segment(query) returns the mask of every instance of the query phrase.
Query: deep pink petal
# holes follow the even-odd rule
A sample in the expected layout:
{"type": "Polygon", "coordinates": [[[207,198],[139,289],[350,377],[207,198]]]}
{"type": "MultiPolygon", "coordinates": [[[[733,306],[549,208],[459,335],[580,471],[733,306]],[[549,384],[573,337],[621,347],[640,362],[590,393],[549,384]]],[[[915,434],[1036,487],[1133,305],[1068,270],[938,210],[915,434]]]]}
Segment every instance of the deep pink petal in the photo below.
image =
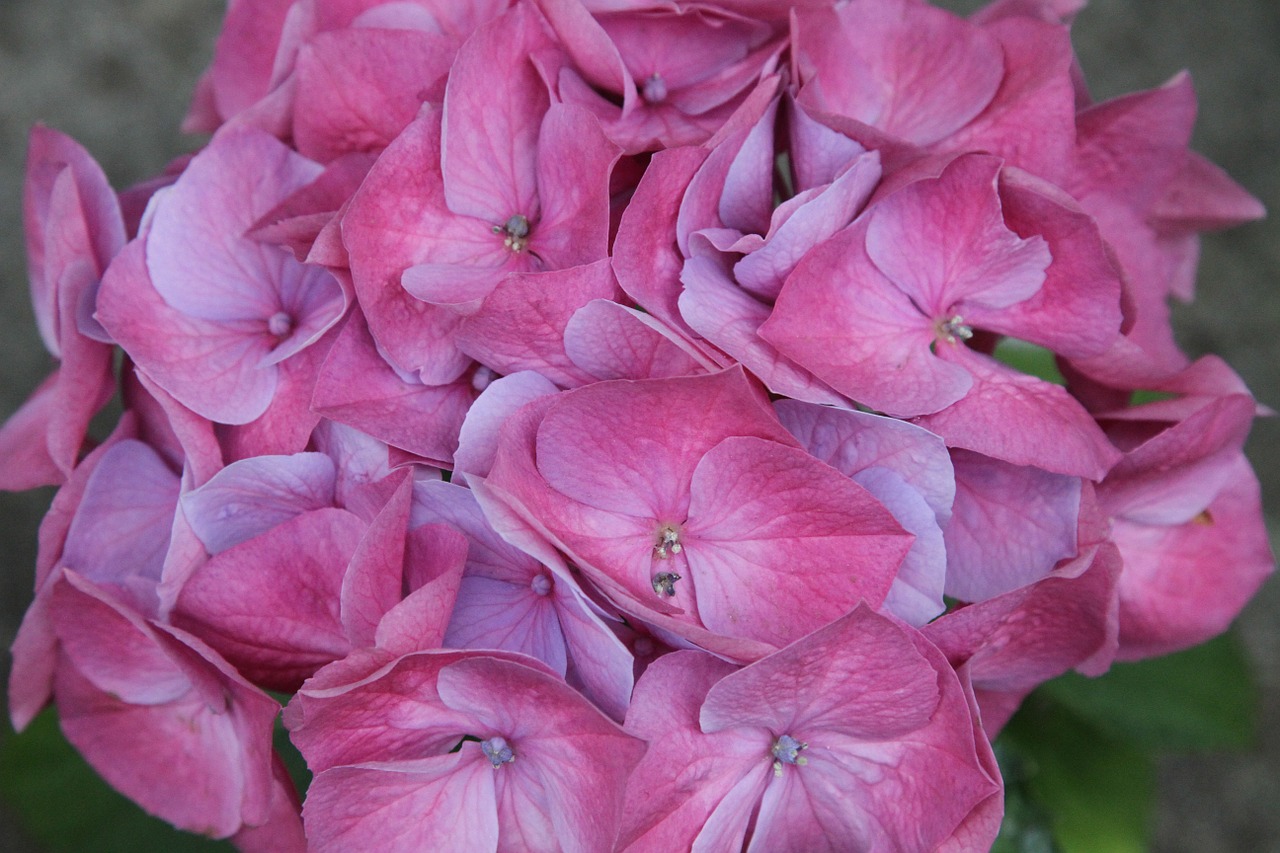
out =
{"type": "Polygon", "coordinates": [[[799,450],[755,438],[731,436],[705,454],[692,478],[688,522],[682,537],[702,624],[716,633],[748,637],[781,646],[844,614],[863,599],[878,606],[887,592],[910,541],[883,506],[852,481],[799,450]]]}

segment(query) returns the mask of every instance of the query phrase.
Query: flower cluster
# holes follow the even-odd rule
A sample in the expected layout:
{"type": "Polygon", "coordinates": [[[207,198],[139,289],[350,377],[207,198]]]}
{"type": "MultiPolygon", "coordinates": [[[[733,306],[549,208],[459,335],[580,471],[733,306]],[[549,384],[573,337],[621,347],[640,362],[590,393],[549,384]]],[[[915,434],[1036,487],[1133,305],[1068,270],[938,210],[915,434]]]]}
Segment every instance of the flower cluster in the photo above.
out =
{"type": "Polygon", "coordinates": [[[1189,360],[1173,342],[1167,300],[1191,298],[1199,232],[1260,217],[1260,205],[1187,145],[1196,104],[1188,78],[1100,104],[1090,98],[1068,40],[1072,0],[998,0],[966,20],[916,0],[270,0],[234,0],[186,122],[211,140],[156,179],[117,195],[85,150],[49,128],[32,132],[25,200],[32,291],[40,333],[59,366],[0,431],[0,487],[60,486],[41,530],[35,596],[15,644],[9,707],[19,729],[52,700],[67,737],[111,784],[171,824],[261,850],[669,851],[986,850],[1002,822],[1002,782],[989,743],[1029,692],[1048,678],[1183,649],[1221,633],[1273,567],[1243,442],[1258,405],[1220,359],[1189,360]],[[303,805],[271,746],[282,693],[284,724],[314,775],[303,805]],[[118,391],[125,412],[105,441],[87,438],[89,421],[118,391]],[[1053,357],[1053,380],[1012,367],[1026,351],[1053,357]]]}

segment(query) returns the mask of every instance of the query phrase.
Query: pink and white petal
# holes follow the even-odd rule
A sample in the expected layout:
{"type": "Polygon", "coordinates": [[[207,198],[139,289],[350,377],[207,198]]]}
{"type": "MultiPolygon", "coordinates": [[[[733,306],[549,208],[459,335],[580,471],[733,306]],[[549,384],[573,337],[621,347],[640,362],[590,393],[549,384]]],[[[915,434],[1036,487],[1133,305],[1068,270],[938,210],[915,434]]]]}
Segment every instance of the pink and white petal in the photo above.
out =
{"type": "Polygon", "coordinates": [[[91,473],[82,499],[68,531],[60,562],[95,583],[112,586],[144,614],[156,615],[158,603],[156,592],[169,543],[179,491],[179,478],[153,450],[139,441],[127,439],[111,445],[91,473]]]}
{"type": "Polygon", "coordinates": [[[1217,399],[1132,450],[1110,473],[1100,488],[1100,498],[1109,513],[1140,524],[1171,525],[1186,522],[1202,511],[1238,471],[1237,460],[1257,408],[1251,396],[1232,395],[1217,399]]]}
{"type": "Polygon", "coordinates": [[[941,614],[946,609],[943,598],[947,561],[943,530],[936,515],[923,496],[897,472],[878,466],[860,471],[853,479],[886,507],[904,530],[915,537],[894,578],[883,604],[883,609],[915,627],[920,627],[941,614]]]}
{"type": "Polygon", "coordinates": [[[269,405],[260,416],[245,424],[219,425],[216,429],[224,457],[228,462],[265,455],[287,455],[305,451],[312,433],[322,418],[309,408],[319,370],[337,333],[336,328],[326,333],[322,339],[278,365],[277,385],[269,405]]]}
{"type": "Polygon", "coordinates": [[[296,154],[274,138],[254,128],[239,126],[224,129],[193,159],[176,183],[155,200],[147,246],[147,266],[157,291],[168,305],[190,317],[220,322],[269,318],[277,309],[275,286],[281,256],[280,250],[251,241],[243,236],[265,213],[320,174],[322,167],[296,154]]]}
{"type": "Polygon", "coordinates": [[[606,624],[575,580],[557,576],[553,591],[555,610],[568,652],[568,668],[566,678],[615,721],[622,721],[630,701],[634,684],[634,658],[630,650],[606,624]]]}

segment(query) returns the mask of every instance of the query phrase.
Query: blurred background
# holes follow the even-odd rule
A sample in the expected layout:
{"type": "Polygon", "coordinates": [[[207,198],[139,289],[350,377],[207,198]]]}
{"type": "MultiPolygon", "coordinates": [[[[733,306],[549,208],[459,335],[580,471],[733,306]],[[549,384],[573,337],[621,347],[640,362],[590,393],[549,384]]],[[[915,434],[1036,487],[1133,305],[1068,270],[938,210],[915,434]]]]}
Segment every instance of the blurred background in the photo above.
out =
{"type": "MultiPolygon", "coordinates": [[[[196,77],[208,63],[224,7],[224,0],[0,0],[0,420],[11,414],[52,367],[37,335],[29,305],[21,223],[22,172],[28,128],[38,120],[72,135],[97,158],[117,190],[156,173],[174,156],[200,144],[177,130],[196,77]]],[[[1262,402],[1280,411],[1280,91],[1280,4],[1270,0],[1093,0],[1075,22],[1075,43],[1096,100],[1158,85],[1183,68],[1189,69],[1199,94],[1200,114],[1193,146],[1225,169],[1273,211],[1273,218],[1204,239],[1198,301],[1174,311],[1179,339],[1190,354],[1221,354],[1242,376],[1262,402]]],[[[1240,618],[1239,629],[1262,690],[1255,746],[1249,752],[1168,757],[1159,767],[1158,807],[1152,850],[1206,853],[1280,852],[1280,583],[1274,576],[1240,618]]],[[[53,492],[0,496],[0,647],[8,648],[32,592],[35,532],[53,492]]],[[[1280,417],[1257,422],[1247,449],[1261,479],[1274,548],[1280,523],[1280,417]]],[[[0,851],[37,850],[0,808],[0,851]]],[[[967,12],[979,3],[951,0],[941,5],[967,12]]],[[[0,655],[0,677],[7,679],[8,654],[0,655]]]]}

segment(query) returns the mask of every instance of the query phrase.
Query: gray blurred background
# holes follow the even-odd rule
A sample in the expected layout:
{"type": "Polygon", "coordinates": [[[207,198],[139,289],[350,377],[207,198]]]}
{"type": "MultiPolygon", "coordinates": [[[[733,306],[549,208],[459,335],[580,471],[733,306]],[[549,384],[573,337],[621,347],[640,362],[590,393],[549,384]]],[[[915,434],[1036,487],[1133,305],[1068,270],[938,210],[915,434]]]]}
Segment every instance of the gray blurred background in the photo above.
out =
{"type": "MultiPolygon", "coordinates": [[[[36,334],[28,299],[21,226],[22,166],[28,127],[40,120],[73,136],[98,159],[117,189],[157,173],[170,158],[199,144],[176,131],[195,79],[209,60],[224,4],[221,0],[0,0],[0,420],[14,411],[52,366],[36,334]]],[[[1205,238],[1198,302],[1175,312],[1180,341],[1191,354],[1220,353],[1243,377],[1261,401],[1280,411],[1280,287],[1275,286],[1280,267],[1280,4],[1270,0],[1095,0],[1076,21],[1076,45],[1096,99],[1160,84],[1180,69],[1189,68],[1199,94],[1201,112],[1194,146],[1222,166],[1274,212],[1273,219],[1205,238]]],[[[1273,577],[1239,622],[1263,692],[1256,748],[1248,753],[1173,757],[1161,765],[1158,814],[1153,850],[1207,853],[1265,853],[1280,848],[1280,585],[1273,577]]],[[[52,491],[0,496],[0,645],[7,649],[32,591],[35,533],[52,491]]],[[[1262,480],[1274,547],[1280,514],[1280,417],[1257,423],[1247,450],[1262,480]]],[[[0,851],[33,850],[0,812],[0,851]]],[[[951,0],[943,4],[965,12],[979,3],[951,0]]],[[[2,655],[0,677],[7,678],[8,656],[2,655]]]]}

